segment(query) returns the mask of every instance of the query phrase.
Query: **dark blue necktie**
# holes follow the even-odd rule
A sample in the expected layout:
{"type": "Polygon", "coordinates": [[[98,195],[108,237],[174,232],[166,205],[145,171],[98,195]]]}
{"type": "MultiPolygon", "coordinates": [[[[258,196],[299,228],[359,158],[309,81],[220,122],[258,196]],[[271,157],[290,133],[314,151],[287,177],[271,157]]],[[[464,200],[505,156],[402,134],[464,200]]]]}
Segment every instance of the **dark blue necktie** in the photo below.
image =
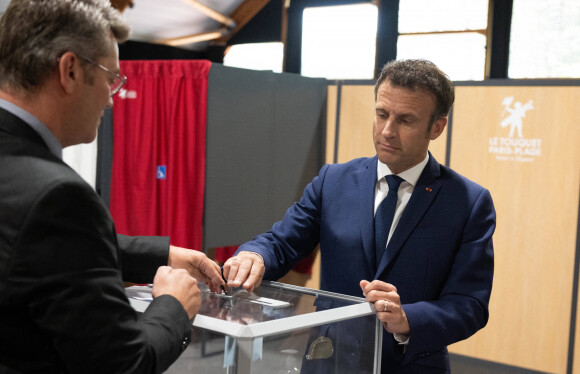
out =
{"type": "Polygon", "coordinates": [[[385,177],[389,187],[388,193],[379,206],[375,215],[375,239],[376,261],[376,265],[378,266],[385,252],[387,240],[392,223],[396,208],[398,196],[398,189],[403,179],[396,175],[392,174],[385,177]]]}

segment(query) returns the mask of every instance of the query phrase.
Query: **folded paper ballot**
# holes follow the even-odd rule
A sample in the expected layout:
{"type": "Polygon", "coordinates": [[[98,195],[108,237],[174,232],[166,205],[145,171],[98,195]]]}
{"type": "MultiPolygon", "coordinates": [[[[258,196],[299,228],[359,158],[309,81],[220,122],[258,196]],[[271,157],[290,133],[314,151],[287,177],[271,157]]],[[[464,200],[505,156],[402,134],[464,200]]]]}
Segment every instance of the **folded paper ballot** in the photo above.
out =
{"type": "Polygon", "coordinates": [[[269,298],[259,296],[254,293],[250,293],[245,290],[241,289],[242,290],[232,291],[231,297],[240,300],[242,300],[267,306],[274,308],[281,308],[286,307],[291,305],[290,303],[285,301],[269,298]]]}

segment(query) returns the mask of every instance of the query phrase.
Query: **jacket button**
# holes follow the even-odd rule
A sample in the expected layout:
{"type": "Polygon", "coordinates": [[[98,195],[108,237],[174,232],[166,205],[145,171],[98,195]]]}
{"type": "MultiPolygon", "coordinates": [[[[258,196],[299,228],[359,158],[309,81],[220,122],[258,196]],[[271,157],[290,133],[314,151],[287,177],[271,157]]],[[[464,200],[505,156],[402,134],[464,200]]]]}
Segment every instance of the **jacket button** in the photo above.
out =
{"type": "Polygon", "coordinates": [[[190,338],[191,337],[188,336],[184,337],[181,348],[182,352],[183,351],[186,349],[189,344],[190,340],[190,338]]]}

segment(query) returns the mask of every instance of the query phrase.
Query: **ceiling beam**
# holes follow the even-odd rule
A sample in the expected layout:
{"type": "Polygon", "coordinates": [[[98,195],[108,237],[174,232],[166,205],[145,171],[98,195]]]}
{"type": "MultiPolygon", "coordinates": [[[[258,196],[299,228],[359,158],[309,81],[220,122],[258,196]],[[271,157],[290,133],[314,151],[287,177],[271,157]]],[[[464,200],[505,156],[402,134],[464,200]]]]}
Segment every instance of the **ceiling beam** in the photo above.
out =
{"type": "Polygon", "coordinates": [[[229,33],[229,28],[225,27],[212,31],[180,37],[168,39],[164,39],[156,41],[156,43],[168,45],[173,46],[178,46],[190,44],[197,43],[205,41],[214,40],[220,38],[229,33]]]}
{"type": "MultiPolygon", "coordinates": [[[[214,44],[224,44],[238,31],[244,26],[260,11],[268,4],[270,0],[246,0],[240,4],[230,17],[228,17],[200,3],[196,0],[181,0],[184,2],[198,9],[209,17],[221,23],[226,26],[213,31],[173,38],[158,40],[156,43],[174,46],[179,46],[206,41],[214,41],[214,44]]],[[[131,0],[123,0],[126,1],[133,1],[131,0]]]]}
{"type": "Polygon", "coordinates": [[[203,13],[207,16],[223,24],[232,29],[236,27],[236,23],[233,19],[226,16],[203,4],[196,0],[181,0],[185,3],[197,9],[203,13]]]}
{"type": "Polygon", "coordinates": [[[234,20],[236,26],[231,30],[231,32],[215,41],[216,44],[224,44],[232,37],[241,29],[259,12],[268,4],[270,0],[246,0],[240,4],[230,17],[234,20]]]}

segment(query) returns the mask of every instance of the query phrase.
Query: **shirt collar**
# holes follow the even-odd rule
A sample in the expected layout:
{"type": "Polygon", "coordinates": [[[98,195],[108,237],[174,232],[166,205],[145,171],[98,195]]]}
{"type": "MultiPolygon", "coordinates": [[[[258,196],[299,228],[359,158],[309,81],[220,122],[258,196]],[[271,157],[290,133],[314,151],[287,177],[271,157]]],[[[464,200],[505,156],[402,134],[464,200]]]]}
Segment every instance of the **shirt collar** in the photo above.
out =
{"type": "Polygon", "coordinates": [[[58,140],[50,130],[37,118],[28,112],[8,101],[0,99],[0,107],[16,116],[29,125],[32,129],[36,131],[46,144],[51,152],[59,158],[62,159],[62,146],[58,140]]]}
{"type": "MultiPolygon", "coordinates": [[[[414,187],[415,186],[429,159],[429,155],[427,152],[425,159],[418,164],[398,174],[396,174],[414,187]]],[[[377,167],[377,180],[380,180],[387,175],[393,174],[390,170],[387,165],[378,160],[377,167]]]]}

